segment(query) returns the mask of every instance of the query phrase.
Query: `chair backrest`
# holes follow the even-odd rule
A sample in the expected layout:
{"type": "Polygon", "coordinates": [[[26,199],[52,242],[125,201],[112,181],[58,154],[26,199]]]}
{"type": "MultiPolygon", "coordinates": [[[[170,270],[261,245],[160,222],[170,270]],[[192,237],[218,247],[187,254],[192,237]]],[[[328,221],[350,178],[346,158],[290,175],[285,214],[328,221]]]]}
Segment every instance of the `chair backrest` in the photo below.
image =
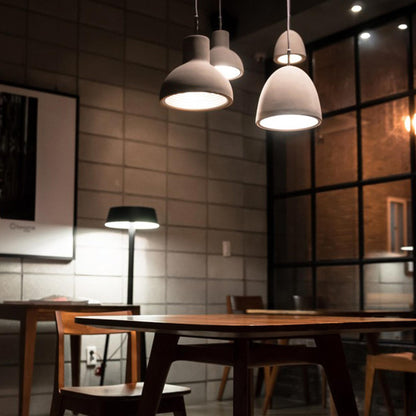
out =
{"type": "Polygon", "coordinates": [[[312,310],[313,308],[313,299],[311,296],[293,295],[293,299],[294,305],[295,310],[312,310]]]}
{"type": "MultiPolygon", "coordinates": [[[[133,315],[131,310],[123,311],[101,312],[77,312],[55,311],[56,323],[58,337],[56,355],[55,380],[55,387],[59,389],[64,387],[64,350],[65,346],[64,335],[71,335],[71,357],[80,356],[80,350],[74,356],[72,348],[80,348],[80,336],[85,335],[128,334],[128,350],[126,372],[126,379],[130,382],[138,382],[138,352],[137,336],[135,331],[100,328],[76,323],[74,318],[78,316],[99,315],[133,315]],[[78,343],[73,342],[77,337],[78,343]]],[[[71,363],[72,366],[76,365],[79,369],[80,362],[76,363],[71,363]]]]}
{"type": "Polygon", "coordinates": [[[238,296],[228,295],[226,298],[227,309],[227,313],[233,314],[234,313],[244,313],[248,309],[264,309],[264,305],[263,300],[261,296],[238,296]]]}

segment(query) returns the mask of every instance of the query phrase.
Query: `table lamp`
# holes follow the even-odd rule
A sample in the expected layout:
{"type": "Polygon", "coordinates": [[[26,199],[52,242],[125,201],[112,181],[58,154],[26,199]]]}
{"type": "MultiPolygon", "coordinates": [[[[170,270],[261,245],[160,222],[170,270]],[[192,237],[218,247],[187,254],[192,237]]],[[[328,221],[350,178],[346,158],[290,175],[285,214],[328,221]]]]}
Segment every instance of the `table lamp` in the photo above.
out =
{"type": "Polygon", "coordinates": [[[110,208],[105,225],[107,227],[117,229],[128,229],[129,231],[128,283],[127,292],[127,304],[133,304],[133,276],[134,256],[135,234],[136,230],[147,230],[159,228],[155,209],[147,207],[131,206],[118,206],[110,208]]]}

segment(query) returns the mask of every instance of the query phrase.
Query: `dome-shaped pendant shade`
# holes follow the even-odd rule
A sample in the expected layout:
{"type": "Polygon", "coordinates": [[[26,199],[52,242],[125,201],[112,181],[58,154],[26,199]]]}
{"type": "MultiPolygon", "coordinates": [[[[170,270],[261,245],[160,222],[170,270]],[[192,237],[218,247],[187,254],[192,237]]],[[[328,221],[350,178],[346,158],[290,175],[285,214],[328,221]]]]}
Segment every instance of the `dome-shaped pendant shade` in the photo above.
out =
{"type": "Polygon", "coordinates": [[[295,64],[303,62],[306,60],[306,52],[305,48],[304,43],[301,37],[297,32],[291,30],[289,31],[290,51],[290,55],[288,55],[288,50],[287,31],[283,32],[279,37],[275,44],[273,61],[279,64],[288,64],[288,56],[290,56],[290,64],[295,64]]]}
{"type": "Polygon", "coordinates": [[[304,130],[316,127],[322,122],[322,116],[320,102],[316,89],[312,81],[304,71],[294,66],[289,65],[276,70],[269,78],[266,82],[263,88],[259,99],[256,116],[256,123],[258,127],[268,130],[283,131],[291,131],[304,130]]]}
{"type": "Polygon", "coordinates": [[[205,36],[199,35],[192,35],[184,38],[183,49],[184,64],[181,65],[168,74],[162,85],[160,93],[160,100],[163,105],[180,110],[193,111],[201,111],[214,110],[227,107],[233,103],[233,93],[231,85],[210,63],[209,39],[205,36]]]}
{"type": "Polygon", "coordinates": [[[243,75],[244,71],[243,63],[238,54],[231,50],[229,46],[229,32],[224,30],[217,30],[212,33],[212,46],[210,54],[210,60],[212,65],[227,79],[232,80],[239,78],[243,75]]]}

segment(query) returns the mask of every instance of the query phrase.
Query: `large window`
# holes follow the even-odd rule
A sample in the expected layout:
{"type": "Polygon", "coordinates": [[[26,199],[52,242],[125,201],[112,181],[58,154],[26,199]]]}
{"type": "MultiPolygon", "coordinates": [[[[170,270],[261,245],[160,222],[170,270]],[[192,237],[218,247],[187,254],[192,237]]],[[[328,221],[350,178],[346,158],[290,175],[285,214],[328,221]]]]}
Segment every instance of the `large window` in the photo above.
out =
{"type": "Polygon", "coordinates": [[[415,107],[416,58],[416,7],[412,6],[401,15],[395,14],[360,26],[350,32],[310,45],[309,56],[311,73],[320,97],[324,119],[322,125],[311,133],[268,133],[269,165],[269,206],[273,232],[270,236],[269,300],[272,307],[285,309],[294,307],[293,296],[298,295],[310,297],[316,307],[356,310],[415,310],[413,244],[415,233],[412,215],[416,208],[415,191],[416,168],[415,155],[416,112],[415,107]],[[367,32],[371,36],[361,37],[362,32],[367,32]]]}

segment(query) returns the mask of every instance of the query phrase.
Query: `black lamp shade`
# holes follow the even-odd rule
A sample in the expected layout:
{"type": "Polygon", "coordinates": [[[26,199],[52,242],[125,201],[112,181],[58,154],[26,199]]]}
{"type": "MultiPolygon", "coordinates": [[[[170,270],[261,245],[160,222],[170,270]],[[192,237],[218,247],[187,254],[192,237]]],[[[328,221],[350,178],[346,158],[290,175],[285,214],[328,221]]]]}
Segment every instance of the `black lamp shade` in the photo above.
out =
{"type": "Polygon", "coordinates": [[[107,219],[105,223],[105,227],[120,229],[129,229],[132,227],[135,229],[154,229],[159,228],[155,209],[147,207],[127,206],[119,206],[110,208],[107,219]]]}

